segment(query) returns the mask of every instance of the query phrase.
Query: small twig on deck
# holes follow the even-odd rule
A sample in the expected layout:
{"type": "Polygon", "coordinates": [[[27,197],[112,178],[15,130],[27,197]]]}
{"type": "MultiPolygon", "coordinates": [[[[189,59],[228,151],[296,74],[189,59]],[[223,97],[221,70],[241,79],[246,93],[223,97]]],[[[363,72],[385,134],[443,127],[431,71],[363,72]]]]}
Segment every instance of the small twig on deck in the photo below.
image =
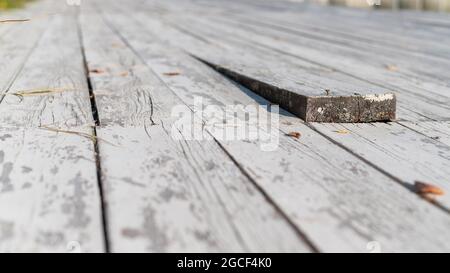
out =
{"type": "Polygon", "coordinates": [[[67,91],[72,91],[79,90],[81,89],[71,88],[42,88],[44,89],[40,89],[24,90],[20,91],[6,94],[16,96],[22,99],[20,100],[22,101],[24,97],[29,96],[37,96],[46,95],[64,92],[67,91]]]}
{"type": "Polygon", "coordinates": [[[4,20],[0,20],[0,23],[18,23],[31,21],[31,19],[8,19],[4,20]]]}
{"type": "Polygon", "coordinates": [[[69,134],[76,135],[90,139],[95,144],[100,140],[113,146],[117,147],[119,146],[106,140],[102,139],[98,137],[97,136],[82,132],[66,130],[61,129],[57,128],[54,128],[47,126],[44,125],[39,127],[41,129],[59,133],[64,133],[69,134]]]}

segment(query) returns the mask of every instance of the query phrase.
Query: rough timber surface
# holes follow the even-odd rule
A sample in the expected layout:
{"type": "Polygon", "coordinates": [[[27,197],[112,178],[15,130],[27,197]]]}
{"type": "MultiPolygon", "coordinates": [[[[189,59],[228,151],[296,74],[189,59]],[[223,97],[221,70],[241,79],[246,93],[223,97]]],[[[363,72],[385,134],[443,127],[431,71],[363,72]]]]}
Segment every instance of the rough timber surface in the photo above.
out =
{"type": "MultiPolygon", "coordinates": [[[[281,131],[279,149],[272,153],[259,151],[258,142],[251,143],[219,141],[224,148],[272,199],[274,203],[284,210],[315,246],[320,251],[363,251],[369,238],[381,242],[386,250],[399,249],[413,249],[421,245],[417,241],[412,245],[405,244],[403,239],[396,240],[403,236],[416,236],[403,234],[406,219],[402,215],[411,209],[425,217],[430,217],[430,210],[436,209],[425,202],[416,203],[419,199],[407,188],[392,180],[344,150],[335,146],[305,125],[297,118],[286,113],[280,117],[281,131]],[[302,132],[301,140],[296,141],[284,134],[293,131],[302,132]],[[354,225],[348,225],[340,215],[344,214],[355,215],[354,225]],[[372,183],[364,184],[367,188],[362,189],[361,179],[370,179],[372,183]],[[341,200],[340,209],[333,206],[333,199],[341,200]],[[389,207],[395,207],[399,209],[393,216],[389,207]],[[355,194],[347,195],[345,189],[355,193],[361,191],[361,195],[355,194]],[[400,201],[393,196],[402,196],[402,204],[393,202],[400,201]],[[411,204],[419,205],[424,207],[410,208],[411,204]],[[364,204],[374,204],[366,209],[364,204]],[[288,162],[296,162],[297,168],[288,162]],[[341,197],[346,195],[346,203],[341,197]],[[394,236],[385,237],[387,233],[394,236]],[[321,210],[316,207],[320,203],[321,210]],[[271,169],[266,168],[270,163],[271,169]],[[342,236],[335,236],[340,232],[342,236]]],[[[125,38],[129,44],[179,97],[192,108],[194,104],[194,96],[201,97],[209,103],[218,103],[223,106],[236,103],[251,104],[268,104],[266,100],[245,93],[226,79],[209,70],[207,66],[184,53],[174,50],[169,50],[151,35],[143,39],[141,34],[148,31],[148,20],[143,16],[134,16],[135,20],[129,20],[129,15],[117,13],[117,9],[114,11],[106,11],[106,16],[125,38]],[[169,71],[177,71],[181,74],[174,77],[165,75],[169,71]]],[[[426,230],[430,228],[417,225],[415,230],[407,231],[419,234],[421,229],[426,230]]],[[[438,218],[447,219],[447,214],[439,211],[438,218]]],[[[424,246],[430,243],[430,239],[425,239],[424,246]]]]}
{"type": "MultiPolygon", "coordinates": [[[[12,31],[1,37],[6,42],[0,44],[1,58],[4,65],[0,80],[3,87],[0,108],[0,252],[105,252],[100,195],[97,180],[96,160],[91,129],[92,120],[87,87],[74,12],[68,11],[67,16],[58,15],[19,25],[12,31]],[[49,93],[32,93],[35,89],[44,90],[71,88],[77,86],[77,91],[49,93]],[[10,74],[5,70],[10,67],[10,74]]],[[[55,12],[60,5],[50,5],[51,1],[46,1],[50,8],[39,10],[45,12],[55,12]]]]}
{"type": "Polygon", "coordinates": [[[24,9],[0,13],[0,20],[31,18],[25,22],[0,23],[0,252],[405,252],[450,252],[450,165],[449,52],[449,15],[413,12],[365,11],[282,1],[256,0],[173,0],[169,1],[135,0],[123,5],[117,1],[85,0],[80,7],[67,5],[65,1],[43,0],[33,2],[24,9]],[[239,126],[228,116],[221,121],[197,111],[198,99],[222,111],[229,106],[265,106],[277,101],[282,108],[278,116],[273,110],[262,109],[262,114],[276,118],[279,126],[268,132],[261,123],[256,126],[257,132],[277,142],[268,143],[264,138],[226,140],[220,133],[250,125],[241,108],[235,108],[239,126]],[[397,121],[372,123],[313,123],[308,121],[362,121],[377,112],[360,104],[352,109],[344,102],[334,114],[326,113],[324,104],[331,105],[339,98],[380,100],[369,95],[395,93],[397,121]],[[194,140],[182,129],[172,111],[179,109],[190,113],[208,138],[194,140]],[[417,195],[415,181],[430,183],[445,191],[444,195],[431,198],[417,195]],[[325,101],[312,108],[305,107],[316,99],[325,101]]]}
{"type": "MultiPolygon", "coordinates": [[[[163,24],[157,20],[149,19],[148,23],[154,27],[155,33],[161,33],[157,36],[166,37],[166,41],[174,45],[183,44],[184,49],[201,59],[215,69],[239,82],[260,95],[290,111],[306,121],[329,122],[364,122],[394,120],[396,116],[396,95],[389,91],[380,92],[378,87],[355,85],[339,81],[342,75],[322,77],[326,73],[334,73],[328,69],[317,69],[310,71],[306,67],[314,66],[314,63],[301,64],[294,64],[285,59],[261,53],[254,55],[235,46],[228,46],[222,41],[210,42],[208,35],[199,37],[193,33],[202,33],[191,24],[190,30],[182,29],[183,22],[177,23],[178,14],[162,19],[171,23],[163,24]],[[321,86],[316,85],[318,81],[322,81],[321,86]],[[295,75],[291,71],[296,71],[295,75]]],[[[137,9],[135,13],[141,13],[137,9]]]]}
{"type": "Polygon", "coordinates": [[[84,45],[90,71],[102,69],[105,73],[91,73],[92,87],[96,98],[101,127],[97,129],[99,138],[111,141],[113,145],[103,142],[99,143],[104,186],[112,251],[142,251],[163,252],[204,251],[262,251],[267,252],[312,251],[281,213],[276,210],[239,169],[217,143],[210,141],[203,143],[199,141],[178,141],[173,139],[171,129],[175,120],[171,115],[171,108],[184,105],[182,101],[166,87],[129,47],[126,42],[91,9],[85,9],[81,17],[84,45]],[[108,49],[115,44],[113,52],[108,49]]]}
{"type": "MultiPolygon", "coordinates": [[[[189,50],[196,49],[195,54],[206,54],[211,46],[208,42],[216,47],[228,45],[235,49],[244,49],[232,57],[221,57],[227,53],[213,55],[210,59],[219,58],[222,63],[226,59],[243,63],[242,59],[255,64],[259,69],[254,73],[267,75],[267,71],[276,72],[270,79],[276,79],[276,83],[282,82],[286,88],[286,81],[291,82],[288,87],[295,90],[295,85],[302,90],[320,81],[322,94],[328,89],[330,93],[346,91],[364,94],[364,90],[376,90],[381,93],[395,92],[401,113],[396,117],[415,120],[426,119],[444,119],[449,117],[448,99],[450,92],[448,85],[449,80],[446,72],[449,68],[448,58],[441,57],[437,60],[424,61],[422,57],[412,55],[403,57],[383,49],[372,48],[367,45],[360,45],[355,49],[355,44],[360,43],[350,40],[343,44],[339,34],[324,39],[322,32],[310,31],[306,35],[301,27],[293,28],[292,25],[296,25],[298,15],[283,25],[283,29],[272,29],[266,25],[272,23],[266,18],[258,20],[259,27],[254,27],[255,23],[248,23],[249,18],[257,17],[246,13],[250,10],[241,8],[239,13],[244,13],[242,17],[229,19],[237,16],[230,14],[222,15],[207,8],[197,14],[193,11],[187,14],[178,12],[176,8],[182,4],[161,8],[165,12],[158,12],[158,9],[150,8],[144,12],[153,12],[158,19],[154,24],[149,19],[149,25],[160,31],[165,30],[160,36],[169,36],[167,40],[181,44],[189,50]],[[195,39],[194,31],[205,43],[189,46],[189,40],[195,39]],[[320,71],[321,81],[314,77],[316,71],[320,71]],[[290,65],[296,73],[285,71],[290,65]],[[403,112],[417,113],[412,118],[403,112]],[[304,66],[309,63],[307,71],[298,66],[304,66]],[[178,43],[183,35],[193,37],[185,38],[178,43]],[[244,16],[247,21],[239,23],[244,16]],[[264,63],[261,59],[270,60],[264,63]],[[315,70],[310,64],[315,64],[315,70]],[[281,64],[275,60],[282,60],[281,64]],[[252,47],[251,51],[245,50],[252,47]]],[[[246,70],[251,72],[254,68],[241,65],[236,71],[246,70]]],[[[273,17],[281,17],[285,13],[271,15],[273,17]]],[[[389,27],[385,27],[385,32],[389,33],[389,27]]],[[[334,18],[326,22],[335,22],[334,18]]],[[[356,22],[352,28],[357,28],[356,22]]]]}

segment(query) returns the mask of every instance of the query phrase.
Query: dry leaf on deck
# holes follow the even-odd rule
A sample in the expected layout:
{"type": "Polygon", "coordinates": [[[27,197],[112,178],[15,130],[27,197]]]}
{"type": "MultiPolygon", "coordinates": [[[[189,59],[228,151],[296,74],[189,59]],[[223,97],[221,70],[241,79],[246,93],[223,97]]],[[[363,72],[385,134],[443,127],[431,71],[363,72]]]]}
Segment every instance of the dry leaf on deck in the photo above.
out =
{"type": "Polygon", "coordinates": [[[94,69],[88,70],[92,73],[100,74],[106,72],[104,70],[96,68],[97,69],[94,69]]]}
{"type": "Polygon", "coordinates": [[[165,72],[167,73],[163,73],[163,75],[168,76],[176,76],[182,74],[179,72],[165,72]]]}
{"type": "Polygon", "coordinates": [[[418,181],[415,181],[415,182],[414,186],[417,193],[421,195],[429,195],[427,194],[434,195],[444,195],[444,191],[440,188],[436,186],[426,183],[418,181]]]}
{"type": "Polygon", "coordinates": [[[299,139],[301,137],[301,133],[297,132],[291,132],[287,134],[286,135],[288,136],[299,139]]]}

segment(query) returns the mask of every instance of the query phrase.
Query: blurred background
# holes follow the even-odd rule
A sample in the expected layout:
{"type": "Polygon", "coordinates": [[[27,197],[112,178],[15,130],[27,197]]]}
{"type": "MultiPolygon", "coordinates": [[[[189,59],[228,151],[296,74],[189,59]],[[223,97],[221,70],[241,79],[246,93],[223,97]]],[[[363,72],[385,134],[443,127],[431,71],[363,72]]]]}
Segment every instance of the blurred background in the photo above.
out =
{"type": "MultiPolygon", "coordinates": [[[[391,9],[406,9],[425,10],[429,11],[450,12],[450,0],[311,0],[311,1],[326,5],[336,5],[352,7],[361,8],[372,9],[376,8],[391,9]]],[[[299,0],[290,0],[293,1],[301,1],[299,0]]]]}
{"type": "MultiPolygon", "coordinates": [[[[450,12],[450,0],[271,0],[274,1],[280,1],[303,2],[305,1],[314,2],[324,5],[330,5],[345,6],[354,8],[373,9],[409,9],[431,11],[446,12],[450,12]]],[[[4,10],[8,9],[19,8],[23,6],[27,2],[34,1],[32,0],[0,0],[0,10],[4,10]]]]}
{"type": "Polygon", "coordinates": [[[27,2],[32,1],[30,0],[0,0],[0,10],[3,10],[17,8],[23,7],[23,5],[27,2]]]}

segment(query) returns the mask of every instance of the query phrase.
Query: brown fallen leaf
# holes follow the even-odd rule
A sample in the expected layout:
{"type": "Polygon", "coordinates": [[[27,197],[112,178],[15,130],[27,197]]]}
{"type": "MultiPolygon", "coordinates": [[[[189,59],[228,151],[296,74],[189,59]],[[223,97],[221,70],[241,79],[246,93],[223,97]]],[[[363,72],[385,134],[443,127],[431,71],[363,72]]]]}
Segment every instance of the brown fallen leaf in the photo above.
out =
{"type": "Polygon", "coordinates": [[[415,187],[416,192],[420,195],[424,196],[424,197],[428,195],[435,195],[440,196],[445,194],[445,192],[440,188],[434,185],[418,181],[415,181],[414,187],[415,187]]]}
{"type": "Polygon", "coordinates": [[[394,71],[392,72],[398,71],[398,67],[395,65],[386,65],[385,68],[390,71],[394,71]]]}
{"type": "Polygon", "coordinates": [[[163,73],[163,75],[168,76],[176,76],[182,74],[179,72],[165,72],[167,73],[163,73]]]}
{"type": "Polygon", "coordinates": [[[301,133],[297,132],[291,132],[287,134],[286,135],[288,136],[299,139],[301,137],[301,133]]]}
{"type": "Polygon", "coordinates": [[[129,73],[127,71],[123,71],[125,72],[120,73],[120,76],[124,77],[128,76],[129,73]]]}
{"type": "Polygon", "coordinates": [[[348,134],[351,132],[345,129],[342,129],[340,130],[333,131],[340,134],[348,134]]]}
{"type": "Polygon", "coordinates": [[[105,71],[101,69],[96,68],[94,69],[88,70],[92,73],[100,74],[105,72],[105,71]]]}

